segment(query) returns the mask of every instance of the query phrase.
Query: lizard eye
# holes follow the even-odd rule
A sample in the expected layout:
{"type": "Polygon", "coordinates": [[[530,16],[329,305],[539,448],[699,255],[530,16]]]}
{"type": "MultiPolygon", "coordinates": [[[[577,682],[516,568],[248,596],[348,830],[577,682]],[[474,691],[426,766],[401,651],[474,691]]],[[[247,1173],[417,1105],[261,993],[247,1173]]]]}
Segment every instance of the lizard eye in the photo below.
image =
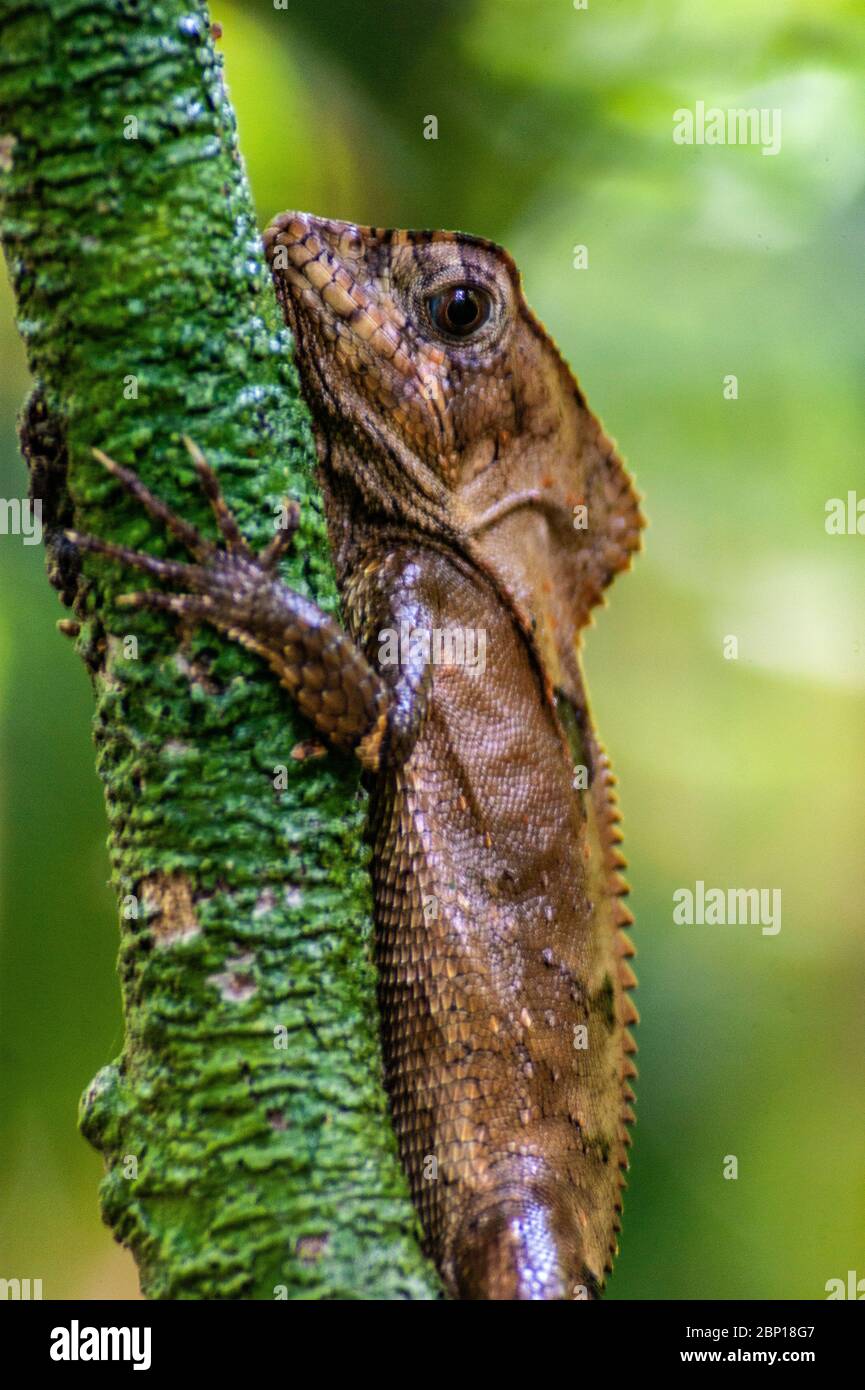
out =
{"type": "Polygon", "coordinates": [[[473,284],[455,285],[431,297],[428,302],[429,313],[436,328],[442,333],[452,337],[465,338],[478,330],[489,318],[492,303],[486,291],[473,284]]]}

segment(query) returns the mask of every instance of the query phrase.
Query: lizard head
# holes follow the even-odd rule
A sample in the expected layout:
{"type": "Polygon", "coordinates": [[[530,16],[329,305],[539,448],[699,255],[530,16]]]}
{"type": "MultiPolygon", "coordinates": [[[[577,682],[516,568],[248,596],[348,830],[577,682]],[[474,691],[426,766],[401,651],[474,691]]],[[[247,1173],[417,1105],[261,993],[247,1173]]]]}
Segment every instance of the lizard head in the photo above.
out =
{"type": "Polygon", "coordinates": [[[265,234],[265,245],[286,315],[301,345],[301,370],[314,366],[313,406],[338,412],[341,422],[368,434],[371,424],[391,442],[401,443],[451,490],[459,483],[467,452],[514,420],[514,383],[507,380],[519,293],[518,276],[509,255],[491,243],[455,233],[383,230],[291,213],[280,215],[265,234]]]}
{"type": "Polygon", "coordinates": [[[290,212],[278,216],[265,233],[265,247],[284,313],[299,345],[299,363],[319,442],[331,464],[358,482],[368,507],[442,539],[459,540],[493,572],[533,628],[553,683],[568,688],[564,667],[573,663],[575,635],[613,574],[628,565],[643,522],[629,477],[555,346],[525,302],[516,265],[504,249],[479,237],[453,232],[384,230],[290,212]]]}

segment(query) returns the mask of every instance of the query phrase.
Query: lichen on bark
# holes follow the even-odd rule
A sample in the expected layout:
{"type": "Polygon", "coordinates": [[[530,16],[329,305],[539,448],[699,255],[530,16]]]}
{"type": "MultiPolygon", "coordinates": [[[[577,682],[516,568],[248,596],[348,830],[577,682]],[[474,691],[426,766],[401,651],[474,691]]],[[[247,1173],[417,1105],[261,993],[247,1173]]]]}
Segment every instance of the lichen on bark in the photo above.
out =
{"type": "Polygon", "coordinates": [[[0,182],[3,240],[37,395],[24,418],[35,492],[43,501],[53,583],[75,604],[79,648],[93,676],[98,770],[105,788],[112,873],[121,908],[120,976],[127,1030],[122,1055],[93,1079],[82,1100],[81,1128],[107,1160],[101,1196],[104,1217],[137,1259],[149,1297],[432,1298],[439,1288],[418,1247],[416,1221],[396,1157],[381,1081],[358,777],[353,760],[310,747],[310,731],[264,666],[210,629],[187,630],[156,614],[130,615],[115,599],[142,581],[117,565],[89,556],[81,568],[61,533],[67,524],[158,554],[183,554],[92,459],[93,445],[134,468],[157,494],[210,535],[214,530],[180,437],[187,433],[205,451],[250,542],[260,548],[271,535],[283,496],[300,501],[303,520],[283,577],[333,612],[338,604],[312,468],[312,435],[268,277],[206,10],[201,3],[54,0],[0,1],[0,182]]]}

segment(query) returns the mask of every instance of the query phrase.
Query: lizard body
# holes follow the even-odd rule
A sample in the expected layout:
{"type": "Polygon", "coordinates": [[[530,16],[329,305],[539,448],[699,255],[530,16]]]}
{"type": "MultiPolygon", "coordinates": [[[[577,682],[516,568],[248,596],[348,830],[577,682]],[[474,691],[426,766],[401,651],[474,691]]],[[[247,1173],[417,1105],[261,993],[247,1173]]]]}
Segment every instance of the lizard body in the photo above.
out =
{"type": "Polygon", "coordinates": [[[219,550],[163,508],[126,469],[104,462],[194,552],[196,566],[163,562],[84,536],[75,539],[188,590],[182,594],[150,589],[129,601],[212,623],[263,656],[321,731],[358,752],[370,785],[377,959],[385,1068],[396,1132],[428,1246],[453,1297],[480,1299],[556,1299],[599,1295],[615,1249],[632,1097],[630,968],[613,779],[591,726],[578,657],[578,632],[612,574],[628,565],[643,523],[628,477],[553,344],[525,305],[514,263],[498,246],[461,234],[388,232],[288,213],[273,222],[264,239],[281,304],[298,343],[301,372],[313,414],[328,524],[349,633],[279,581],[275,566],[291,536],[283,533],[257,558],[247,549],[204,461],[193,453],[226,544],[219,550]],[[461,634],[466,641],[438,663],[428,656],[429,634],[461,634]],[[382,642],[408,637],[395,660],[384,659],[382,642]],[[461,660],[471,635],[483,662],[461,660]]]}

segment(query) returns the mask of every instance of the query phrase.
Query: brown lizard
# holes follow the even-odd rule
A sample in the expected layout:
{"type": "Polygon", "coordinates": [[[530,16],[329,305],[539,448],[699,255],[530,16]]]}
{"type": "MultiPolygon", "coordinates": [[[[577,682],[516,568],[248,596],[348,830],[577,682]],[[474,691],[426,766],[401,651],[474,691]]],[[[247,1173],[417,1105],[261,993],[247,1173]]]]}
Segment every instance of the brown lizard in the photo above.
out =
{"type": "Polygon", "coordinates": [[[257,557],[245,543],[204,458],[190,446],[224,544],[213,545],[149,493],[133,473],[99,455],[124,486],[188,548],[196,563],[166,562],[70,532],[81,547],[113,556],[179,588],[126,595],[126,602],[213,624],[264,657],[321,733],[356,752],[370,781],[377,962],[386,1078],[400,1150],[431,1253],[452,1296],[469,1299],[597,1298],[616,1249],[633,1077],[628,922],[613,778],[590,721],[579,662],[579,631],[612,575],[628,566],[643,523],[629,477],[555,347],[525,303],[512,259],[490,241],[455,233],[386,231],[286,212],[265,232],[265,245],[313,413],[327,519],[348,631],[279,580],[277,568],[297,515],[257,557]]]}

